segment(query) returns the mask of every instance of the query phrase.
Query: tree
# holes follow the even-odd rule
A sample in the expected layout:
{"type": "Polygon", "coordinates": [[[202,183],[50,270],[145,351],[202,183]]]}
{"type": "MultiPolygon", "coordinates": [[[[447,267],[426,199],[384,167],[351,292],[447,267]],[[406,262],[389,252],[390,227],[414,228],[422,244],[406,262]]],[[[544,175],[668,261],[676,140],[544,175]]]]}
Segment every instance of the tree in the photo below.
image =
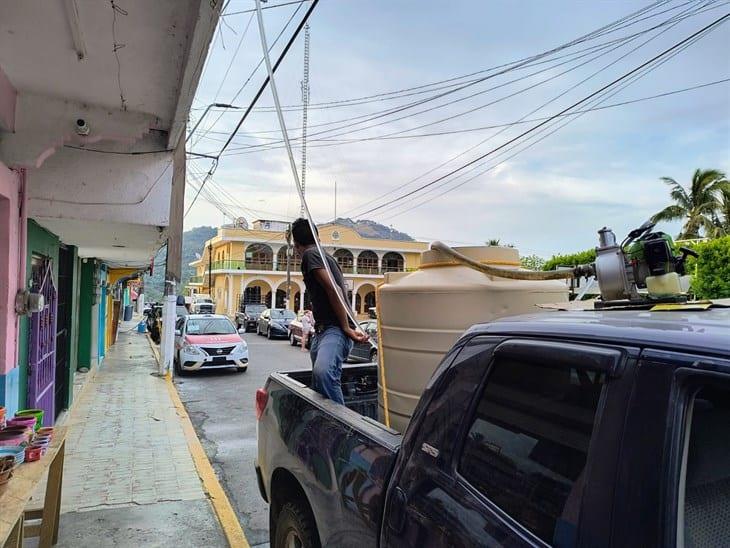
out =
{"type": "Polygon", "coordinates": [[[724,188],[722,191],[722,203],[719,209],[718,214],[714,220],[715,227],[714,232],[711,236],[717,238],[725,236],[730,236],[730,188],[724,188]]]}
{"type": "Polygon", "coordinates": [[[539,271],[543,270],[544,265],[545,267],[546,260],[535,254],[533,254],[528,256],[524,256],[520,259],[522,267],[529,270],[539,271]]]}
{"type": "Polygon", "coordinates": [[[653,222],[679,220],[684,219],[684,223],[678,239],[699,239],[701,231],[709,235],[714,234],[716,227],[715,219],[721,206],[720,195],[730,185],[724,173],[718,170],[703,170],[697,169],[694,173],[688,189],[686,189],[675,180],[669,177],[662,177],[661,180],[670,187],[670,196],[674,203],[666,207],[652,217],[653,222]]]}

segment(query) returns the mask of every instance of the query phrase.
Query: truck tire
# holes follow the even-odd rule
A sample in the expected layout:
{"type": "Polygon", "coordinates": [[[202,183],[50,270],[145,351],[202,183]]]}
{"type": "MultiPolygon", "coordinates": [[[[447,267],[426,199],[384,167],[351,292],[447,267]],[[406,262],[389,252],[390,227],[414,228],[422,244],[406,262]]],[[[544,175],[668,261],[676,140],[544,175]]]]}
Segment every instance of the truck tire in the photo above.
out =
{"type": "Polygon", "coordinates": [[[272,338],[271,328],[269,327],[268,326],[266,335],[269,340],[273,339],[272,338]]]}
{"type": "Polygon", "coordinates": [[[287,548],[294,546],[305,548],[319,548],[320,544],[316,530],[316,525],[313,520],[310,513],[305,510],[296,502],[289,502],[284,505],[279,513],[276,526],[276,533],[273,545],[273,548],[287,548]]]}

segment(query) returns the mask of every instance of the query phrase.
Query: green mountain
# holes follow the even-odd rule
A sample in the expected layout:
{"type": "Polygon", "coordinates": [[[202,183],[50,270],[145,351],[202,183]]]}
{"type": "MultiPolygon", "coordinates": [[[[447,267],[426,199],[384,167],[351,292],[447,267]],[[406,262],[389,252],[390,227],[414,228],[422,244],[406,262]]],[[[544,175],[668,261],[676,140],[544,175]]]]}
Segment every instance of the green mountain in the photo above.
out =
{"type": "MultiPolygon", "coordinates": [[[[182,282],[184,286],[191,276],[195,275],[195,269],[188,264],[194,261],[201,252],[205,242],[213,237],[217,234],[217,229],[209,226],[200,226],[184,232],[183,234],[182,253],[182,282]]],[[[144,275],[145,292],[147,300],[158,301],[162,298],[164,286],[164,278],[166,254],[166,247],[163,247],[157,254],[154,261],[155,267],[153,275],[144,275]]],[[[177,292],[180,293],[182,288],[177,292]]]]}
{"type": "Polygon", "coordinates": [[[362,236],[366,238],[386,239],[402,241],[414,241],[414,238],[409,235],[374,221],[361,219],[354,221],[349,218],[337,218],[334,222],[340,225],[352,228],[362,236]]]}

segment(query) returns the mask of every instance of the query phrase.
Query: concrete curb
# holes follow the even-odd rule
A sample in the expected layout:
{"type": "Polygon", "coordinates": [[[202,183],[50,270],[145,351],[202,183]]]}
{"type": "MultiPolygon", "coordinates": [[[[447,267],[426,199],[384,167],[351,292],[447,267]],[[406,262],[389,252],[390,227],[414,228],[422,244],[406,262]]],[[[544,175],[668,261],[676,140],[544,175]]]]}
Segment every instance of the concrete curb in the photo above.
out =
{"type": "MultiPolygon", "coordinates": [[[[188,448],[193,459],[198,475],[228,542],[231,548],[250,548],[249,544],[232,506],[217,477],[191,422],[169,373],[165,378],[170,396],[179,418],[188,444],[188,448]]],[[[161,361],[159,351],[147,333],[147,338],[158,365],[161,361]]]]}

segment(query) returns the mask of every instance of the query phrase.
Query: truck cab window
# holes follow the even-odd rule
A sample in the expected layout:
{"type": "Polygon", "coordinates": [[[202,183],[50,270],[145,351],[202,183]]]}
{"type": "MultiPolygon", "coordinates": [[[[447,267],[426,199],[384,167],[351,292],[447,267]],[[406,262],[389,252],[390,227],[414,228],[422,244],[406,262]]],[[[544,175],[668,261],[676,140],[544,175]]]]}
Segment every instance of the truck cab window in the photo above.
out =
{"type": "Polygon", "coordinates": [[[468,432],[459,465],[459,472],[468,483],[522,526],[547,543],[559,546],[571,546],[575,544],[588,450],[593,432],[595,416],[606,379],[604,373],[499,359],[493,365],[468,432]]]}
{"type": "Polygon", "coordinates": [[[685,429],[685,443],[679,493],[678,545],[688,548],[726,545],[730,536],[730,390],[713,387],[705,387],[700,390],[690,402],[685,429]]]}

